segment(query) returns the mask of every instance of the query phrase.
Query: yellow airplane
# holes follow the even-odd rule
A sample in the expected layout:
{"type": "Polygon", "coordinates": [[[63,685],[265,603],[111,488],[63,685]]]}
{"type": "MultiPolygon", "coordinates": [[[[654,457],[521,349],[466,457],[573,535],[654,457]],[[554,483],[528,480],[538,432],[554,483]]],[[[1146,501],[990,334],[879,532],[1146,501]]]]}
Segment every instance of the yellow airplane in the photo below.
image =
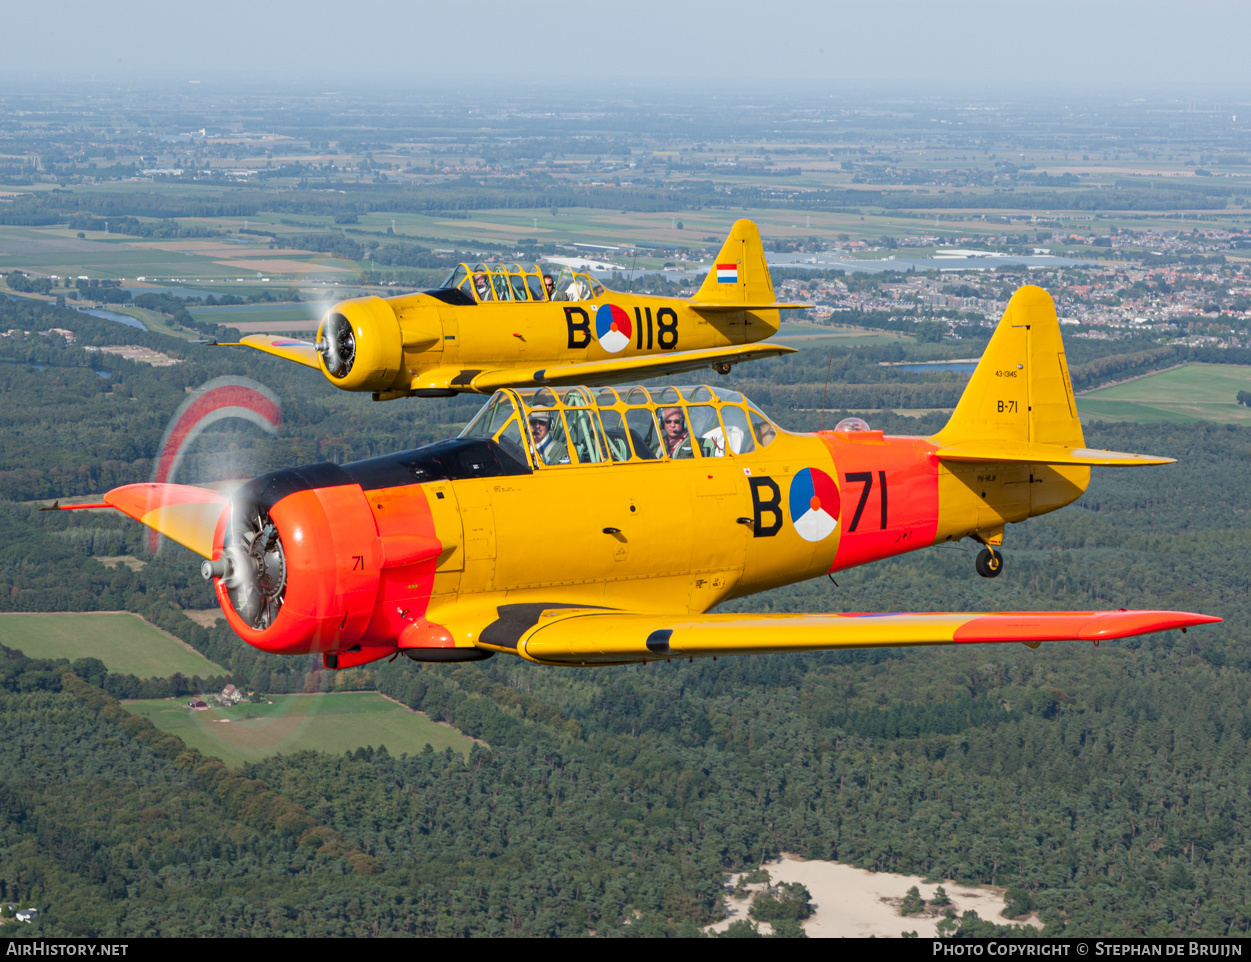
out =
{"type": "Polygon", "coordinates": [[[748,614],[709,613],[720,602],[941,543],[969,538],[984,545],[976,566],[985,577],[1001,572],[1004,526],[1056,510],[1083,495],[1093,466],[1162,465],[1172,459],[1086,448],[1052,299],[1036,286],[1016,292],[948,424],[933,437],[888,437],[852,417],[831,430],[808,434],[786,432],[739,392],[712,387],[509,389],[498,390],[459,437],[398,454],[342,465],[325,463],[274,472],[243,485],[230,497],[198,487],[136,483],[109,491],[104,501],[198,553],[230,625],[245,640],[268,653],[321,654],[328,668],[346,668],[402,654],[419,661],[470,661],[504,653],[548,665],[603,665],[737,654],[903,645],[1117,638],[1220,621],[1211,616],[1172,611],[748,614]]]}
{"type": "Polygon", "coordinates": [[[793,353],[790,347],[756,344],[778,332],[780,311],[810,306],[777,303],[757,227],[749,220],[736,221],[710,272],[692,301],[610,291],[592,276],[566,268],[549,274],[537,265],[458,265],[438,290],[386,299],[374,296],[342,301],[331,308],[319,325],[316,343],[274,335],[249,335],[227,346],[248,346],[317,369],[338,389],[372,393],[374,400],[492,392],[503,387],[617,384],[623,380],[660,377],[711,367],[724,375],[738,362],[793,353]]]}

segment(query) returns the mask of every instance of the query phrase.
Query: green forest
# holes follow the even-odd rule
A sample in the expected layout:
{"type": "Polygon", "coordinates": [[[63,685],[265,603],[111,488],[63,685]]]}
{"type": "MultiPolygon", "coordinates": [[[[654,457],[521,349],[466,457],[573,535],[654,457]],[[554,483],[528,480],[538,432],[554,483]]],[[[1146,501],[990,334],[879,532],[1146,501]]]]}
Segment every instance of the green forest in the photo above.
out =
{"type": "MultiPolygon", "coordinates": [[[[311,660],[268,657],[242,644],[222,623],[208,631],[182,613],[212,603],[193,556],[177,548],[136,572],[95,558],[143,553],[144,529],[108,513],[39,512],[34,501],[95,493],[147,477],[166,422],[190,389],[224,373],[255,377],[282,398],[285,424],[277,440],[238,426],[205,433],[183,467],[183,481],[252,475],[283,465],[367,457],[445,437],[470,418],[480,399],[375,403],[338,393],[315,374],[253,353],[176,341],[33,301],[1,301],[0,374],[0,611],[131,610],[190,643],[250,690],[376,689],[484,741],[469,753],[392,754],[377,746],[345,755],[285,754],[233,771],[125,710],[118,698],[183,696],[226,679],[142,679],[109,671],[96,659],[54,663],[0,650],[0,899],[39,906],[43,914],[22,935],[384,935],[694,936],[721,916],[725,877],[785,851],[864,867],[1011,888],[1014,906],[1034,906],[1048,935],[1224,935],[1251,932],[1251,659],[1245,558],[1251,536],[1245,493],[1251,433],[1230,424],[1087,424],[1089,445],[1172,456],[1180,463],[1152,470],[1097,469],[1088,495],[1067,510],[1008,529],[1002,578],[977,578],[972,545],[936,548],[734,602],[735,610],[772,611],[1173,607],[1219,614],[1222,626],[1117,643],[983,646],[765,657],[577,671],[544,668],[501,657],[471,665],[388,664],[330,675],[311,660]],[[83,348],[125,343],[153,346],[182,362],[159,369],[83,348]],[[76,331],[75,343],[37,332],[54,326],[76,331]]],[[[830,370],[830,422],[859,408],[948,406],[966,375],[903,373],[878,362],[976,356],[982,345],[964,342],[820,350],[738,368],[729,379],[790,429],[816,428],[825,373],[830,370]]],[[[1070,341],[1068,360],[1078,387],[1179,362],[1152,342],[1070,341]]],[[[937,429],[943,418],[869,414],[873,426],[907,434],[937,429]]],[[[956,935],[993,935],[1007,920],[964,917],[956,935]]],[[[1234,350],[1192,359],[1245,362],[1234,350]]]]}

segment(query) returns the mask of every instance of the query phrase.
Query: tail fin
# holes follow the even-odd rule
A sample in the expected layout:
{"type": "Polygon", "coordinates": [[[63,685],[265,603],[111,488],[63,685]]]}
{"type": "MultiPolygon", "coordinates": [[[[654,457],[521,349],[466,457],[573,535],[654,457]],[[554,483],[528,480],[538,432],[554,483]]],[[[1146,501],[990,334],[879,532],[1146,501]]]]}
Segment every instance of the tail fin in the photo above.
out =
{"type": "Polygon", "coordinates": [[[1001,441],[1083,448],[1084,440],[1064,353],[1054,302],[1047,292],[1036,286],[1023,286],[1015,292],[950,420],[934,439],[943,445],[957,445],[966,441],[1001,441]]]}
{"type": "Polygon", "coordinates": [[[741,219],[734,224],[709,273],[693,300],[702,304],[718,304],[769,305],[774,303],[775,297],[758,228],[751,220],[741,219]]]}

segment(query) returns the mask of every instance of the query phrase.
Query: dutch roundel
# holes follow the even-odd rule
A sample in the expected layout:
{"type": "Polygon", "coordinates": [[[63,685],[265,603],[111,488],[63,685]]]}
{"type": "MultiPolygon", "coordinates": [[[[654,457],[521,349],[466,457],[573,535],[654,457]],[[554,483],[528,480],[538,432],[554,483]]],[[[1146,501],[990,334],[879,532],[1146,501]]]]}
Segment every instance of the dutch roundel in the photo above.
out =
{"type": "Polygon", "coordinates": [[[837,486],[830,476],[815,468],[805,468],[798,472],[790,484],[789,507],[793,525],[799,535],[806,541],[816,542],[827,538],[837,527],[840,508],[840,501],[837,486]]]}
{"type": "Polygon", "coordinates": [[[606,304],[598,308],[595,319],[597,340],[608,353],[617,353],[629,345],[633,333],[630,318],[622,308],[611,304],[606,304]]]}

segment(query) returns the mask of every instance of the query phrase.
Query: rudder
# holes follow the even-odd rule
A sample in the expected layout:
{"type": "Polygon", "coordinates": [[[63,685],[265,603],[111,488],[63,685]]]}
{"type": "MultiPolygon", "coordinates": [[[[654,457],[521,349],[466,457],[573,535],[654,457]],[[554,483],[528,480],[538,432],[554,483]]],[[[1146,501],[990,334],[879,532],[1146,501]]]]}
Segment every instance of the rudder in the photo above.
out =
{"type": "Polygon", "coordinates": [[[940,443],[950,445],[969,440],[1027,442],[1082,447],[1084,440],[1068,370],[1054,302],[1046,290],[1029,284],[1017,289],[947,425],[934,438],[940,443]]]}

